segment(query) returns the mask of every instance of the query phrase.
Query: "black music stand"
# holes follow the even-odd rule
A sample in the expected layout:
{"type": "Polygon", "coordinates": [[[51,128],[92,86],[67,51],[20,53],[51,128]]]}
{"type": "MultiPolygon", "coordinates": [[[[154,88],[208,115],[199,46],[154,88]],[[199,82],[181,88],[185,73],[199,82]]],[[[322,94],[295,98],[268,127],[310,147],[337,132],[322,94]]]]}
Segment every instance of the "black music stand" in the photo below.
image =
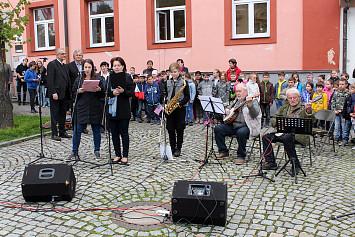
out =
{"type": "MultiPolygon", "coordinates": [[[[279,133],[288,133],[297,134],[312,135],[313,121],[311,118],[298,118],[280,117],[276,117],[276,121],[277,131],[279,133]]],[[[296,159],[293,157],[289,157],[288,161],[282,167],[276,174],[275,176],[277,176],[284,168],[292,177],[292,174],[285,168],[290,162],[292,165],[292,167],[295,179],[295,183],[297,184],[297,177],[296,166],[300,168],[300,169],[306,178],[306,174],[302,168],[300,162],[296,162],[296,159]]],[[[295,139],[294,142],[295,144],[295,139]]]]}
{"type": "MultiPolygon", "coordinates": [[[[216,114],[225,114],[224,106],[222,101],[220,98],[216,98],[208,96],[200,96],[199,98],[204,112],[210,112],[211,116],[210,120],[211,122],[211,127],[212,131],[211,138],[211,148],[207,155],[208,141],[208,136],[209,138],[208,131],[210,126],[208,123],[207,125],[206,150],[205,156],[203,160],[199,170],[201,171],[204,166],[208,164],[219,164],[224,172],[226,172],[221,163],[217,158],[216,153],[215,153],[213,144],[214,140],[214,119],[216,114]],[[209,162],[209,157],[214,157],[217,162],[215,163],[209,162]]],[[[195,161],[200,162],[200,159],[195,161]]]]}

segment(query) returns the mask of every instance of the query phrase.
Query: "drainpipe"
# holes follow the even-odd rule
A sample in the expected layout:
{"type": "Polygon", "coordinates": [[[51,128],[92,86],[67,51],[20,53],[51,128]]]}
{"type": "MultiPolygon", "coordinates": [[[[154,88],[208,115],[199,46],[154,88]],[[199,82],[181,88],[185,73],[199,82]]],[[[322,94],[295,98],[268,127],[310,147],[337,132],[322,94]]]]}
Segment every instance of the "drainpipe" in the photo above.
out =
{"type": "Polygon", "coordinates": [[[67,0],[63,0],[64,16],[64,22],[65,38],[65,51],[67,55],[66,59],[66,63],[69,63],[70,62],[69,57],[69,53],[68,36],[68,24],[67,7],[67,0]]]}
{"type": "Polygon", "coordinates": [[[347,34],[348,16],[348,10],[350,6],[350,1],[352,0],[345,0],[346,4],[346,6],[343,11],[343,65],[342,72],[346,72],[347,64],[347,34]]]}

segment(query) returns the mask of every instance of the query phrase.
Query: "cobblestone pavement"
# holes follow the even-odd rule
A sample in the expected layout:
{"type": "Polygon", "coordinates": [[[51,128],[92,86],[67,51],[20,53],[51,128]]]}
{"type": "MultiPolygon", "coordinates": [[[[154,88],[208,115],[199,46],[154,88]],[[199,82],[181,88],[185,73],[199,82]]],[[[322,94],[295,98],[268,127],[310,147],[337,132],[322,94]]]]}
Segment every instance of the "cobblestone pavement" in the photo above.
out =
{"type": "MultiPolygon", "coordinates": [[[[0,180],[1,184],[0,201],[0,235],[5,236],[165,236],[236,236],[355,236],[355,216],[350,216],[331,221],[331,216],[355,212],[354,197],[355,172],[354,151],[349,147],[338,147],[335,154],[328,147],[322,154],[313,156],[313,164],[311,168],[309,158],[304,159],[303,167],[308,176],[299,175],[299,183],[295,184],[293,178],[283,171],[276,178],[274,170],[267,175],[275,179],[275,184],[261,178],[252,178],[247,182],[243,183],[242,175],[247,175],[254,171],[259,156],[256,148],[253,155],[246,164],[237,167],[230,158],[221,161],[226,172],[224,173],[219,165],[207,165],[195,176],[194,180],[225,182],[231,185],[228,189],[228,214],[226,226],[178,225],[163,226],[152,231],[141,231],[119,227],[112,219],[112,211],[47,212],[29,211],[24,209],[5,207],[4,202],[16,203],[21,205],[25,204],[20,185],[25,165],[34,160],[40,151],[40,139],[35,139],[14,145],[0,148],[0,180]]],[[[108,166],[91,169],[91,164],[75,163],[74,170],[77,182],[75,198],[70,202],[41,203],[30,206],[61,209],[116,208],[128,203],[142,201],[167,202],[171,200],[173,184],[177,180],[189,180],[195,174],[199,164],[193,160],[202,158],[204,152],[205,132],[202,125],[188,126],[185,132],[182,156],[173,162],[161,163],[159,151],[159,126],[143,123],[131,122],[130,127],[130,145],[129,166],[113,166],[113,177],[108,166]]],[[[71,152],[71,139],[65,139],[61,142],[52,141],[48,135],[44,140],[44,150],[47,157],[65,159],[71,152]]],[[[82,160],[94,162],[92,132],[87,135],[83,134],[79,154],[82,160]]],[[[102,160],[98,163],[106,163],[108,156],[108,147],[105,135],[102,140],[101,152],[102,160]]],[[[37,163],[46,163],[45,159],[37,163]]]]}

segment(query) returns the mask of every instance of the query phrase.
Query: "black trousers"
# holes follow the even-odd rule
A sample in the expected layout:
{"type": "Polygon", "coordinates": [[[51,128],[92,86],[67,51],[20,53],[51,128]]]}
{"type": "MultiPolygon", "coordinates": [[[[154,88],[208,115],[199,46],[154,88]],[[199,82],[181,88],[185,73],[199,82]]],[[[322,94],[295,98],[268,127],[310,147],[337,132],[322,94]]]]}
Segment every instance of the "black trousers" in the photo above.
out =
{"type": "Polygon", "coordinates": [[[110,119],[109,120],[109,125],[115,152],[115,156],[118,157],[123,157],[128,158],[129,148],[129,136],[128,131],[129,123],[129,119],[120,120],[110,119]],[[123,151],[121,154],[121,147],[120,136],[122,139],[122,145],[123,151]]]}
{"type": "Polygon", "coordinates": [[[262,113],[262,120],[261,124],[263,125],[264,123],[264,119],[267,127],[268,125],[269,127],[270,115],[270,107],[269,103],[260,103],[260,105],[262,113]]]}
{"type": "Polygon", "coordinates": [[[134,118],[137,116],[138,104],[138,100],[137,98],[133,99],[132,97],[131,102],[131,111],[134,118]]]}
{"type": "Polygon", "coordinates": [[[171,114],[166,116],[167,120],[167,124],[166,127],[168,131],[169,137],[170,145],[173,151],[177,149],[182,149],[184,131],[185,127],[185,123],[186,107],[181,107],[183,108],[178,108],[174,110],[171,114]]]}
{"type": "Polygon", "coordinates": [[[22,101],[25,102],[26,100],[27,87],[27,83],[25,82],[20,81],[22,80],[17,80],[17,84],[16,89],[17,91],[18,103],[22,102],[21,101],[21,89],[22,87],[23,99],[22,101]]]}
{"type": "Polygon", "coordinates": [[[50,98],[50,108],[51,120],[51,124],[52,136],[58,136],[57,123],[59,126],[59,134],[61,135],[65,133],[65,127],[66,111],[67,99],[65,98],[61,100],[60,99],[56,100],[53,100],[53,98],[50,98]]]}
{"type": "Polygon", "coordinates": [[[37,90],[35,89],[28,89],[30,97],[30,103],[31,111],[34,111],[35,109],[35,102],[36,94],[37,90]]]}
{"type": "Polygon", "coordinates": [[[267,133],[269,134],[265,134],[262,138],[264,155],[266,162],[272,163],[276,163],[273,150],[272,142],[282,142],[284,146],[284,148],[289,158],[296,158],[297,163],[299,161],[298,160],[295,147],[295,143],[299,143],[295,140],[295,135],[293,134],[285,134],[281,136],[276,136],[275,133],[267,133]]]}

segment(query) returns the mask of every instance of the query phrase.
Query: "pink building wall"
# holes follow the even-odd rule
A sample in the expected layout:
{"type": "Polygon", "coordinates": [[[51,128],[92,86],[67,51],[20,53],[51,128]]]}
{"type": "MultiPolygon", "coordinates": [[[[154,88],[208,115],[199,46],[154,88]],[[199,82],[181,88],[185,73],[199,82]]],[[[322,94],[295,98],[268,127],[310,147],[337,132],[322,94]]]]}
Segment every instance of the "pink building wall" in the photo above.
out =
{"type": "MultiPolygon", "coordinates": [[[[120,51],[96,53],[87,53],[83,57],[93,59],[97,66],[102,61],[109,61],[112,56],[120,56],[124,58],[128,67],[135,66],[137,74],[146,68],[146,61],[151,58],[154,62],[154,67],[160,70],[167,69],[170,63],[181,57],[190,71],[211,71],[216,68],[223,70],[228,69],[228,59],[236,58],[241,69],[249,71],[254,70],[302,70],[303,46],[303,1],[297,0],[277,1],[277,36],[276,43],[270,44],[241,45],[225,46],[224,39],[224,2],[213,0],[192,0],[192,48],[180,48],[147,50],[146,4],[146,0],[119,0],[119,23],[120,51]]],[[[81,33],[80,0],[68,0],[69,57],[72,61],[72,52],[76,49],[81,47],[81,33]]],[[[56,28],[56,34],[60,33],[60,47],[64,47],[64,33],[63,0],[58,0],[59,24],[59,32],[56,28]]],[[[55,55],[48,55],[49,59],[54,59],[55,55]]],[[[23,54],[27,54],[25,44],[23,54]]],[[[30,56],[30,60],[39,58],[30,56]]],[[[13,49],[11,54],[16,55],[13,49]]],[[[16,0],[10,1],[16,4],[16,0]]],[[[32,2],[42,2],[37,0],[32,2]]]]}

